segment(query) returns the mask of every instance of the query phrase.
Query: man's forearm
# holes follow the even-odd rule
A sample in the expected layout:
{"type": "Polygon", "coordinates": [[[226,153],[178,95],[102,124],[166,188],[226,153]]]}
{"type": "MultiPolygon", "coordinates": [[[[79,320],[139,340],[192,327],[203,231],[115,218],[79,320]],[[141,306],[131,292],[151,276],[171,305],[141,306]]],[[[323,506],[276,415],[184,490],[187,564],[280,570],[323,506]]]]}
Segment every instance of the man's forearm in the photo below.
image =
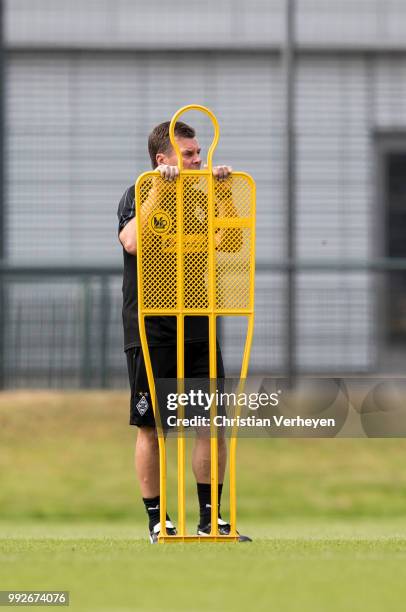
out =
{"type": "Polygon", "coordinates": [[[128,253],[132,255],[136,255],[137,247],[136,224],[136,217],[130,220],[119,234],[119,239],[124,248],[128,253]]]}
{"type": "MultiPolygon", "coordinates": [[[[136,221],[136,216],[130,220],[119,235],[119,239],[126,251],[132,255],[136,255],[137,251],[136,221]]],[[[143,228],[145,226],[151,213],[159,204],[159,191],[154,183],[142,205],[143,212],[142,217],[143,228]]]]}

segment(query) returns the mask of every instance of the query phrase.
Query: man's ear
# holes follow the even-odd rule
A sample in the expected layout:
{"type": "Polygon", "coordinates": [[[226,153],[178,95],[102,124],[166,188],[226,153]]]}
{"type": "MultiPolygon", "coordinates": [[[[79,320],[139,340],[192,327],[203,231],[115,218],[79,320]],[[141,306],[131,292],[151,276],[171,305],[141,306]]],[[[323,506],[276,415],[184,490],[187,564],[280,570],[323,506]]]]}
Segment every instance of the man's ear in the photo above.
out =
{"type": "Polygon", "coordinates": [[[157,166],[161,165],[166,163],[166,158],[165,154],[161,153],[157,153],[156,156],[156,160],[157,166]]]}

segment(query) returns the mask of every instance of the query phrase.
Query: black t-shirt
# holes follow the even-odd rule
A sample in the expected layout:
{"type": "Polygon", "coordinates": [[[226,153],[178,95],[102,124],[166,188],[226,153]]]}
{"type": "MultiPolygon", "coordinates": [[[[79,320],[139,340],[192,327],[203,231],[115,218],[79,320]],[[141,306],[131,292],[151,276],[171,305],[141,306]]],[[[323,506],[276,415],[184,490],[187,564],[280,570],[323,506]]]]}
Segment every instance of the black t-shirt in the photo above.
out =
{"type": "MultiPolygon", "coordinates": [[[[124,265],[122,290],[123,294],[123,307],[122,311],[124,331],[124,351],[141,345],[138,326],[138,300],[137,277],[137,257],[130,254],[123,248],[124,265]]],[[[146,329],[149,346],[167,346],[176,344],[176,317],[146,317],[146,329]]],[[[197,342],[208,341],[208,317],[202,316],[185,317],[184,331],[185,335],[185,342],[197,342]]],[[[135,186],[131,185],[123,195],[118,206],[118,233],[120,233],[127,223],[135,217],[135,186]]]]}

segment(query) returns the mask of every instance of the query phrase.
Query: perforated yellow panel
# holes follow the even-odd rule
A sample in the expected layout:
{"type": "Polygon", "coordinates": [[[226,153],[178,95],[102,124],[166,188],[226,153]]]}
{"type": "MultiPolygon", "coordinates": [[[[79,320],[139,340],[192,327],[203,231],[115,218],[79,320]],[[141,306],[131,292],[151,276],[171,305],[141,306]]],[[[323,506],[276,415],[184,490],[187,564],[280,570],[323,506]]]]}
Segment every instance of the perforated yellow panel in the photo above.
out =
{"type": "MultiPolygon", "coordinates": [[[[166,462],[165,437],[161,426],[144,318],[150,315],[177,315],[177,368],[178,388],[182,393],[185,368],[184,333],[184,315],[208,315],[209,375],[212,383],[217,377],[216,342],[216,318],[220,315],[246,316],[248,321],[246,338],[241,369],[241,381],[246,379],[253,335],[254,311],[255,183],[248,174],[234,173],[225,181],[219,181],[213,176],[212,157],[219,138],[219,126],[216,118],[210,110],[199,105],[189,105],[178,110],[172,118],[169,128],[170,141],[178,160],[179,176],[174,183],[162,179],[157,171],[145,173],[138,178],[136,188],[138,299],[140,336],[158,434],[160,478],[160,513],[161,531],[158,542],[195,541],[197,536],[186,535],[185,490],[185,441],[183,427],[178,430],[178,536],[168,536],[165,528],[166,506],[166,462]],[[207,170],[184,170],[182,155],[175,137],[175,125],[181,114],[189,110],[199,110],[209,116],[214,126],[214,138],[207,153],[207,170]]],[[[218,439],[212,419],[210,431],[211,533],[206,541],[239,541],[236,526],[236,434],[231,434],[229,466],[230,480],[230,536],[219,536],[217,521],[218,493],[218,439]]],[[[217,407],[213,403],[209,416],[214,417],[217,407]]],[[[178,406],[178,415],[183,415],[183,407],[178,406]]]]}
{"type": "Polygon", "coordinates": [[[253,242],[254,204],[253,182],[250,176],[237,172],[224,181],[213,179],[206,173],[182,171],[181,177],[172,182],[162,179],[157,172],[144,173],[137,182],[137,214],[139,218],[141,237],[138,252],[142,280],[139,295],[140,308],[146,314],[202,314],[210,312],[225,314],[252,308],[252,280],[254,272],[253,242]],[[212,249],[214,260],[214,296],[210,292],[209,271],[210,267],[209,254],[212,249]],[[209,207],[210,187],[213,191],[213,215],[210,223],[209,207]]]}

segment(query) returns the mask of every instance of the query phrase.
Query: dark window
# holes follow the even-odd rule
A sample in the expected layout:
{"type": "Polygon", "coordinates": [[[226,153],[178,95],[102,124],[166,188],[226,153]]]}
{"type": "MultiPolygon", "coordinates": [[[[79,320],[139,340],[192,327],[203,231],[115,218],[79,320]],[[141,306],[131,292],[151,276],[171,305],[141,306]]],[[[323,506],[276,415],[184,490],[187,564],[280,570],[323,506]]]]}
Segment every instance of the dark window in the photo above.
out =
{"type": "MultiPolygon", "coordinates": [[[[406,152],[387,153],[385,160],[385,176],[386,224],[386,256],[392,258],[406,258],[406,152]]],[[[388,289],[386,298],[387,326],[387,340],[392,344],[401,344],[406,343],[406,272],[391,272],[389,276],[388,289]]]]}

